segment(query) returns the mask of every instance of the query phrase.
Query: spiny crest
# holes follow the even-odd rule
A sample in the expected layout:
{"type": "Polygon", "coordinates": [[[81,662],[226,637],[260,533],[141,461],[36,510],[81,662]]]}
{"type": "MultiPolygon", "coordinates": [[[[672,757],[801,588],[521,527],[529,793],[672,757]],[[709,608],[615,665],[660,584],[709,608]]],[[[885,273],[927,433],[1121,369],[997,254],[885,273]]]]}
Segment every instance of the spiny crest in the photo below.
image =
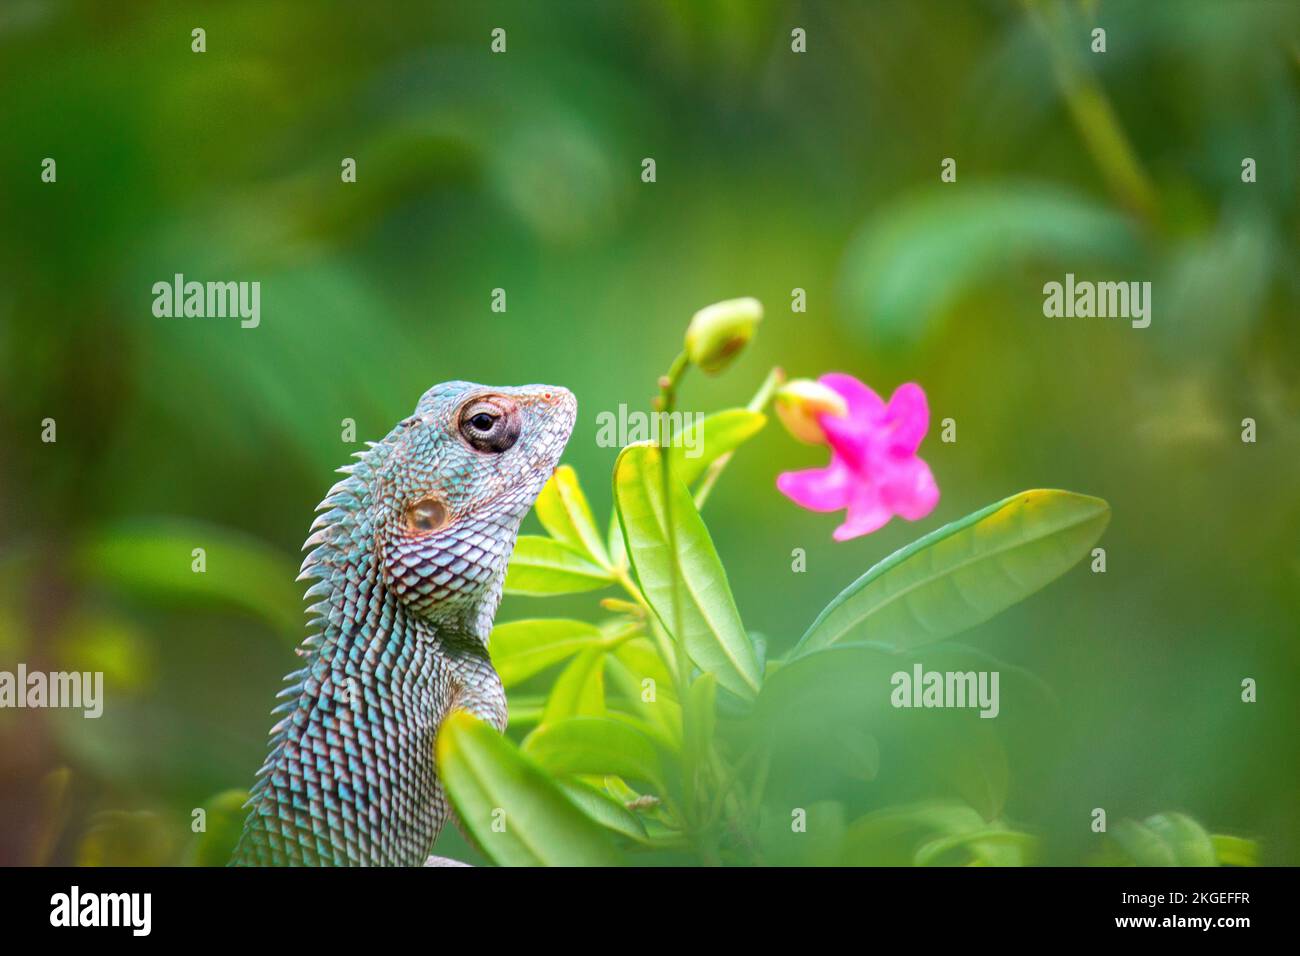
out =
{"type": "Polygon", "coordinates": [[[373,475],[373,464],[370,459],[377,444],[368,441],[369,450],[353,453],[361,461],[336,469],[345,476],[331,487],[316,509],[318,513],[310,528],[310,533],[303,546],[303,550],[312,549],[303,561],[297,581],[316,580],[327,585],[322,590],[319,584],[306,591],[307,599],[329,593],[328,584],[332,578],[332,571],[345,563],[354,550],[356,530],[364,524],[363,508],[370,492],[368,483],[373,475]]]}
{"type": "Polygon", "coordinates": [[[286,675],[282,689],[276,695],[280,702],[270,711],[278,719],[269,732],[270,743],[268,755],[259,771],[247,805],[251,806],[267,787],[278,749],[295,727],[292,717],[311,672],[313,662],[332,647],[338,636],[334,631],[342,622],[342,609],[328,601],[340,576],[346,575],[348,566],[356,565],[359,545],[364,548],[368,534],[363,507],[369,496],[369,481],[373,478],[376,452],[381,443],[367,442],[367,449],[352,454],[359,461],[336,469],[343,477],[332,486],[316,509],[317,513],[302,549],[311,549],[302,563],[297,581],[315,581],[306,591],[308,627],[313,629],[295,651],[305,662],[303,667],[286,675]]]}

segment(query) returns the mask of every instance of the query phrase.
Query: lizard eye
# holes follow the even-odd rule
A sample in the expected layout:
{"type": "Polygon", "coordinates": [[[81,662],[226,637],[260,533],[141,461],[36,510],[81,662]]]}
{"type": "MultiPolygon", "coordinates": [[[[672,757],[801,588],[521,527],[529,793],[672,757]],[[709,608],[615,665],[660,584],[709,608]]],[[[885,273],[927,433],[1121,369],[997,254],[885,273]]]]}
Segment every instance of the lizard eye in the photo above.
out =
{"type": "Polygon", "coordinates": [[[422,533],[433,531],[442,525],[446,517],[446,508],[439,500],[427,498],[416,502],[408,507],[406,514],[406,523],[409,530],[413,532],[422,533]]]}
{"type": "Polygon", "coordinates": [[[459,431],[464,440],[475,450],[492,453],[501,453],[513,446],[517,440],[520,432],[520,420],[518,411],[514,403],[503,397],[494,397],[472,400],[461,411],[459,417],[459,431]]]}

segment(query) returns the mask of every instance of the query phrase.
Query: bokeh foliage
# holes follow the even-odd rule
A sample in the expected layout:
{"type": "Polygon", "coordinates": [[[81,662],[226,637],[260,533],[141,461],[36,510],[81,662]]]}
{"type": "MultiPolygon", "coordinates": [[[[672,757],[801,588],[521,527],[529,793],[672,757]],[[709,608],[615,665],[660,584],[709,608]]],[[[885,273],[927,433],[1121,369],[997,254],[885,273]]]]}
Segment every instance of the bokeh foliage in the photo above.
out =
{"type": "MultiPolygon", "coordinates": [[[[644,406],[688,315],[706,301],[752,293],[769,305],[761,335],[726,377],[692,382],[680,400],[690,411],[740,406],[773,363],[803,375],[843,368],[886,392],[908,379],[926,386],[935,418],[958,421],[958,442],[922,446],[945,494],[935,514],[843,545],[830,542],[830,523],[777,498],[773,475],[816,458],[767,428],[732,463],[706,517],[744,619],[780,657],[845,583],[911,540],[1023,487],[1077,488],[1111,503],[1107,574],[1073,573],[962,638],[1029,671],[1056,695],[1060,720],[1025,730],[1050,744],[1011,764],[1005,816],[1042,835],[1039,861],[1081,862],[1097,849],[1082,820],[1095,805],[1143,824],[1129,844],[1195,846],[1173,812],[1260,842],[1264,862],[1300,863],[1295,712],[1287,692],[1300,674],[1300,358],[1297,179],[1299,14],[1293,2],[1141,2],[594,2],[442,5],[326,2],[132,3],[14,0],[0,8],[0,441],[0,665],[104,670],[109,701],[97,722],[60,712],[0,711],[0,861],[192,859],[191,812],[248,783],[262,757],[271,700],[301,635],[295,557],[315,505],[355,446],[340,441],[342,419],[355,418],[359,440],[383,434],[434,381],[559,382],[579,395],[580,418],[566,458],[584,478],[596,515],[609,514],[615,450],[596,446],[596,411],[644,406]],[[1153,326],[1043,318],[1041,286],[1065,274],[1154,282],[1153,326]],[[174,275],[262,281],[263,325],[154,319],[149,288],[174,275]],[[187,572],[195,546],[210,554],[201,589],[187,572]],[[1087,52],[1091,26],[1108,29],[1108,53],[1087,52]],[[488,32],[507,27],[510,52],[491,56],[488,32]],[[943,156],[958,158],[958,183],[937,182],[943,156]],[[789,53],[791,27],[807,29],[809,53],[789,53]],[[1259,703],[1239,702],[1241,678],[1259,680],[1259,703]],[[357,158],[358,183],[339,183],[341,157],[357,158]],[[808,313],[786,311],[793,287],[807,290],[808,313]],[[58,159],[58,184],[38,180],[43,157],[58,159]],[[639,182],[642,157],[657,158],[658,183],[639,182]],[[207,29],[208,53],[190,53],[192,27],[207,29]],[[1258,443],[1238,441],[1243,417],[1258,421],[1258,443]],[[808,573],[790,574],[794,547],[807,549],[808,573]],[[1244,156],[1258,161],[1258,183],[1240,182],[1244,156]],[[508,290],[508,312],[488,310],[494,287],[508,290]],[[58,443],[39,442],[44,418],[58,421],[58,443]]],[[[506,598],[501,621],[558,615],[592,621],[596,595],[506,598]]],[[[871,806],[917,805],[936,829],[958,836],[961,822],[916,794],[876,792],[863,780],[871,806]]],[[[827,806],[819,811],[857,847],[881,831],[827,806]]],[[[543,701],[511,696],[519,732],[542,719],[543,701]]],[[[441,852],[475,858],[450,832],[441,852]]]]}

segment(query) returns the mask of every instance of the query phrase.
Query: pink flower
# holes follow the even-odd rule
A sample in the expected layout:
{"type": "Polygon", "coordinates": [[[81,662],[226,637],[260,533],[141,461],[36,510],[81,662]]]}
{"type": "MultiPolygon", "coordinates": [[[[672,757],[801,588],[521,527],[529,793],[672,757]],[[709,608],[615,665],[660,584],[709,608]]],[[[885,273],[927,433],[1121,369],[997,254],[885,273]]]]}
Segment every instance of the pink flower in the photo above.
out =
{"type": "Polygon", "coordinates": [[[928,428],[928,404],[923,388],[911,382],[896,388],[887,405],[871,388],[848,374],[830,373],[819,380],[844,398],[848,409],[844,417],[825,412],[815,415],[831,450],[831,460],[826,468],[781,473],[776,480],[778,489],[797,504],[812,511],[827,512],[847,509],[845,521],[832,533],[835,540],[842,541],[873,532],[888,523],[895,514],[913,522],[928,515],[938,503],[939,491],[928,465],[915,454],[928,428]]]}

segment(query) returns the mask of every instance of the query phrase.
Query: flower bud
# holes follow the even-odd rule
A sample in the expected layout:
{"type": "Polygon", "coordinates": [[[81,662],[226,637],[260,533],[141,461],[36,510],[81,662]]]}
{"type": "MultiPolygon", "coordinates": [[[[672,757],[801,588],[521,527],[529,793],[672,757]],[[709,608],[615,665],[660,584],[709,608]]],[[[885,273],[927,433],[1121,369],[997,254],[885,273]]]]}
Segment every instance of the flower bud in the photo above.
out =
{"type": "Polygon", "coordinates": [[[789,433],[798,440],[810,444],[826,444],[826,437],[817,419],[818,414],[830,414],[837,417],[844,417],[848,413],[847,403],[839,393],[820,382],[809,379],[795,379],[786,383],[775,392],[774,403],[778,416],[789,433]]]}
{"type": "Polygon", "coordinates": [[[715,303],[695,312],[685,336],[685,349],[689,360],[707,374],[716,374],[726,367],[734,356],[753,336],[756,325],[762,316],[762,304],[754,298],[741,298],[715,303]]]}

